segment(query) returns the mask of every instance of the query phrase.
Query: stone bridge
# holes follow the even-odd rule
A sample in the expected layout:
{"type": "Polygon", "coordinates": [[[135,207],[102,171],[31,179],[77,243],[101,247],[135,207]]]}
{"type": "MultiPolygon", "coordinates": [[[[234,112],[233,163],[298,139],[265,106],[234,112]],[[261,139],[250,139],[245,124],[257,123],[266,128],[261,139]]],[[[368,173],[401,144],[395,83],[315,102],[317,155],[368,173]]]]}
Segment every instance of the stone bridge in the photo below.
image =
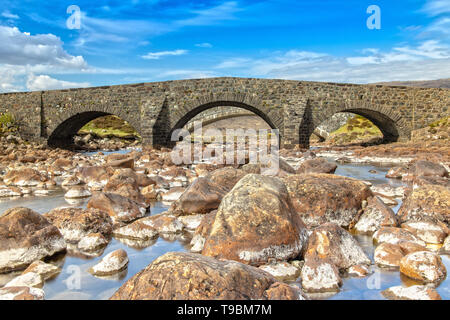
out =
{"type": "Polygon", "coordinates": [[[22,136],[32,140],[46,140],[50,146],[64,146],[71,142],[72,138],[84,124],[100,116],[114,114],[129,122],[140,134],[146,144],[157,146],[172,145],[171,136],[173,130],[183,127],[199,113],[208,109],[221,106],[237,107],[256,113],[273,128],[279,130],[281,145],[288,148],[298,145],[309,147],[309,137],[317,126],[338,112],[349,112],[361,115],[367,118],[380,128],[386,142],[407,140],[412,130],[423,127],[436,120],[449,115],[450,89],[413,88],[396,86],[344,84],[282,80],[235,78],[209,78],[200,79],[158,82],[50,91],[0,94],[0,112],[12,112],[19,123],[22,136]]]}

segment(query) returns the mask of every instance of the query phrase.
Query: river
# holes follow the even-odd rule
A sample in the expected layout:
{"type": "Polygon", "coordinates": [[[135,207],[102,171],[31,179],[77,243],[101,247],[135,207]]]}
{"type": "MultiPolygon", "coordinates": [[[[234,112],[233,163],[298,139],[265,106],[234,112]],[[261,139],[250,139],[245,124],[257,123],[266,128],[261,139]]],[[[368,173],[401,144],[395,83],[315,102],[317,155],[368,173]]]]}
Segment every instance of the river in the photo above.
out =
{"type": "MultiPolygon", "coordinates": [[[[181,236],[176,239],[165,239],[161,238],[144,244],[129,241],[113,239],[99,257],[87,258],[69,254],[65,254],[54,257],[52,261],[62,268],[61,273],[54,278],[45,282],[44,288],[46,299],[76,299],[87,300],[108,299],[122,284],[157,258],[167,252],[174,251],[188,251],[189,240],[181,236]],[[119,275],[107,278],[97,278],[86,271],[98,262],[103,256],[117,249],[123,249],[127,251],[130,261],[127,269],[119,275]]],[[[402,284],[409,285],[416,284],[411,280],[400,275],[399,271],[388,271],[372,265],[373,274],[364,278],[343,277],[343,285],[339,293],[315,295],[311,298],[322,299],[384,299],[380,292],[390,287],[402,284]]],[[[70,206],[86,208],[87,200],[70,204],[64,199],[64,189],[58,189],[49,196],[30,196],[13,199],[4,199],[0,201],[0,213],[9,208],[23,206],[31,209],[42,214],[60,206],[70,206]]],[[[339,164],[335,174],[368,181],[375,185],[388,183],[396,187],[404,184],[396,180],[384,178],[389,167],[357,164],[339,164]]],[[[357,240],[369,257],[373,260],[374,247],[370,236],[354,235],[357,240]]],[[[436,289],[443,299],[450,299],[450,279],[448,276],[436,289]]],[[[156,202],[151,207],[151,215],[166,211],[169,207],[162,203],[156,202]]],[[[5,274],[0,274],[0,287],[19,274],[20,272],[5,274]]],[[[446,268],[450,271],[450,257],[441,255],[446,268]]],[[[395,199],[400,203],[393,209],[396,213],[401,204],[401,199],[395,199]]]]}

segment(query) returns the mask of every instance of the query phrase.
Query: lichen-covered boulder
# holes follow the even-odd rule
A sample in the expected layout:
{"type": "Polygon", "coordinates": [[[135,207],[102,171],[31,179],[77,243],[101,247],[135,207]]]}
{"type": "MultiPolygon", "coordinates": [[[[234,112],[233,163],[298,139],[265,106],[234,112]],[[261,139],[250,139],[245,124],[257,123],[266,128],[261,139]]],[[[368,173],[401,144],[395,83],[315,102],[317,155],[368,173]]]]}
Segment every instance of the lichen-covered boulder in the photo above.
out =
{"type": "Polygon", "coordinates": [[[239,263],[235,261],[217,260],[213,258],[191,253],[169,252],[158,258],[143,270],[139,272],[118,289],[110,299],[115,300],[238,300],[293,299],[300,299],[301,293],[297,290],[285,284],[279,282],[269,274],[257,268],[239,263]]]}
{"type": "Polygon", "coordinates": [[[334,163],[329,161],[323,158],[318,157],[313,159],[306,160],[297,168],[296,173],[300,174],[311,173],[330,173],[330,174],[334,173],[337,167],[338,166],[334,163]]]}
{"type": "Polygon", "coordinates": [[[247,173],[245,171],[228,166],[228,167],[221,168],[213,171],[209,173],[206,177],[207,178],[214,183],[223,187],[228,191],[232,189],[238,181],[244,177],[247,173]]]}
{"type": "Polygon", "coordinates": [[[223,198],[228,191],[225,187],[217,184],[204,177],[200,177],[195,180],[186,190],[177,201],[172,204],[170,211],[177,216],[182,215],[188,215],[206,213],[218,208],[223,198]]]}
{"type": "Polygon", "coordinates": [[[96,276],[107,276],[112,275],[121,271],[127,268],[129,261],[128,256],[125,250],[121,249],[112,252],[103,257],[100,262],[89,269],[88,271],[92,274],[96,276]]]}
{"type": "Polygon", "coordinates": [[[47,181],[48,179],[47,177],[36,170],[31,168],[22,168],[24,169],[11,170],[7,172],[3,179],[4,183],[8,185],[12,185],[24,187],[29,186],[36,186],[43,182],[47,181]]]}
{"type": "Polygon", "coordinates": [[[43,290],[39,288],[36,288],[24,286],[18,287],[6,287],[0,288],[0,300],[44,300],[45,294],[43,290]]]}
{"type": "Polygon", "coordinates": [[[450,189],[439,185],[426,185],[413,189],[407,196],[399,210],[397,215],[400,223],[411,221],[424,221],[441,222],[446,223],[448,227],[450,224],[450,189]]]}
{"type": "Polygon", "coordinates": [[[108,214],[97,209],[89,208],[91,209],[73,208],[56,208],[43,215],[48,221],[57,227],[64,237],[67,243],[77,243],[84,237],[92,233],[99,233],[106,237],[110,237],[112,230],[112,221],[108,214]]]}
{"type": "Polygon", "coordinates": [[[307,237],[306,229],[300,217],[295,211],[290,200],[288,191],[280,178],[252,174],[248,174],[238,182],[230,192],[222,200],[210,232],[205,242],[202,254],[219,258],[234,260],[253,265],[259,265],[267,263],[270,259],[281,260],[293,259],[298,256],[305,245],[307,237]]]}
{"type": "Polygon", "coordinates": [[[378,196],[368,198],[367,205],[355,226],[355,230],[361,233],[369,233],[374,232],[383,227],[395,227],[398,225],[396,216],[392,209],[386,205],[384,203],[378,196]]]}
{"type": "Polygon", "coordinates": [[[396,244],[402,241],[407,241],[415,243],[424,247],[426,244],[425,242],[417,237],[409,231],[405,229],[394,227],[383,227],[373,234],[373,240],[376,244],[380,244],[385,242],[393,244],[396,244]]]}
{"type": "Polygon", "coordinates": [[[19,207],[6,210],[0,217],[0,272],[7,272],[24,268],[33,262],[66,250],[66,243],[60,231],[46,219],[41,215],[28,208],[19,207]]]}
{"type": "Polygon", "coordinates": [[[128,223],[146,215],[147,209],[145,206],[135,201],[118,194],[113,193],[95,192],[87,204],[87,208],[93,208],[107,213],[111,218],[114,223],[128,223]]]}
{"type": "Polygon", "coordinates": [[[296,211],[308,227],[315,227],[328,222],[332,222],[337,224],[342,227],[347,228],[356,222],[359,216],[363,201],[372,195],[368,186],[362,182],[355,179],[328,174],[305,174],[303,175],[291,175],[284,178],[288,190],[293,204],[296,211]]]}
{"type": "Polygon", "coordinates": [[[400,262],[400,272],[410,278],[426,283],[438,283],[443,280],[446,276],[446,269],[443,263],[441,258],[435,253],[427,251],[418,251],[409,254],[403,257],[400,262]]]}
{"type": "Polygon", "coordinates": [[[441,296],[438,293],[435,289],[426,286],[420,285],[414,285],[409,287],[405,287],[399,286],[391,287],[381,292],[384,297],[391,300],[442,300],[441,296]]]}
{"type": "Polygon", "coordinates": [[[432,244],[442,244],[447,236],[448,232],[448,227],[441,224],[426,221],[408,221],[410,222],[402,223],[401,227],[409,231],[425,242],[432,244]]]}
{"type": "Polygon", "coordinates": [[[302,287],[305,292],[311,293],[334,292],[338,292],[342,284],[342,280],[340,276],[338,268],[329,260],[327,259],[320,258],[316,256],[313,256],[305,258],[305,263],[301,271],[301,279],[302,287]]]}
{"type": "Polygon", "coordinates": [[[145,206],[145,200],[140,191],[139,186],[135,178],[126,171],[122,170],[116,170],[112,176],[109,179],[103,190],[104,192],[117,194],[135,201],[145,206]]]}
{"type": "Polygon", "coordinates": [[[305,260],[311,257],[316,257],[320,259],[327,259],[337,267],[341,271],[347,271],[351,266],[360,265],[370,265],[371,261],[364,252],[352,235],[336,224],[332,223],[327,223],[314,229],[310,235],[304,256],[305,256],[305,260]]]}

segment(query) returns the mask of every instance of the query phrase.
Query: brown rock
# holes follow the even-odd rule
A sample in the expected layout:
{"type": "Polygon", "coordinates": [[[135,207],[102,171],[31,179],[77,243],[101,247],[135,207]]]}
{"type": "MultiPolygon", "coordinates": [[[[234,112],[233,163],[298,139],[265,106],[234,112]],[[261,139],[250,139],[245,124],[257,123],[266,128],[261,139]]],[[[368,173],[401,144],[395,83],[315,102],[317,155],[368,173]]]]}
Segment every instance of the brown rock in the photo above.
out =
{"type": "Polygon", "coordinates": [[[140,192],[139,187],[136,180],[132,177],[125,171],[119,170],[120,171],[115,171],[108,181],[103,191],[106,192],[117,194],[143,204],[146,202],[140,192]]]}
{"type": "Polygon", "coordinates": [[[219,207],[223,197],[227,193],[227,189],[215,183],[204,177],[196,179],[186,190],[177,201],[172,204],[171,212],[176,215],[189,215],[203,213],[207,213],[219,207]]]}
{"type": "Polygon", "coordinates": [[[445,226],[441,226],[438,224],[426,221],[408,221],[410,222],[402,223],[401,227],[409,231],[415,235],[420,239],[427,243],[436,244],[442,244],[447,236],[447,232],[448,228],[445,226]]]}
{"type": "Polygon", "coordinates": [[[328,174],[306,174],[304,175],[292,175],[284,178],[284,179],[295,209],[307,226],[311,227],[315,227],[327,222],[333,222],[345,228],[357,221],[362,206],[362,202],[372,195],[369,187],[362,182],[355,179],[328,174]]]}
{"type": "Polygon", "coordinates": [[[47,221],[43,216],[27,208],[18,207],[6,210],[0,217],[0,272],[7,272],[24,268],[33,262],[52,255],[66,249],[66,244],[63,237],[58,229],[47,221]]]}
{"type": "Polygon", "coordinates": [[[239,261],[249,264],[256,265],[267,263],[270,259],[285,260],[297,257],[304,246],[307,237],[304,225],[300,218],[294,211],[286,188],[279,178],[250,174],[240,180],[228,194],[224,197],[216,215],[211,231],[205,243],[202,254],[210,256],[239,261]]]}
{"type": "Polygon", "coordinates": [[[112,230],[112,221],[108,214],[102,211],[96,209],[66,208],[56,208],[43,215],[47,220],[58,228],[64,237],[65,241],[71,243],[77,243],[84,237],[91,233],[100,233],[107,238],[110,237],[112,230]]]}
{"type": "Polygon", "coordinates": [[[342,228],[333,223],[326,223],[314,229],[309,237],[305,253],[305,260],[310,257],[316,257],[320,259],[326,259],[340,270],[346,270],[352,266],[357,265],[370,265],[371,261],[364,252],[352,235],[342,228]]]}
{"type": "Polygon", "coordinates": [[[311,159],[309,160],[305,160],[299,167],[296,171],[297,174],[314,173],[330,173],[330,174],[334,173],[337,167],[338,166],[334,163],[329,161],[323,158],[318,157],[318,158],[311,159]]]}
{"type": "Polygon", "coordinates": [[[38,171],[34,169],[30,168],[23,168],[25,169],[11,170],[3,177],[3,181],[8,185],[23,186],[21,187],[28,186],[36,186],[43,182],[48,181],[47,177],[43,175],[38,171]]]}
{"type": "Polygon", "coordinates": [[[446,269],[440,257],[436,254],[432,252],[426,251],[416,251],[418,252],[411,253],[402,258],[400,262],[400,272],[410,278],[421,281],[425,283],[437,283],[445,279],[446,275],[446,269]]]}
{"type": "Polygon", "coordinates": [[[425,242],[418,238],[413,234],[405,229],[393,227],[383,227],[373,234],[373,239],[375,243],[380,244],[385,242],[393,244],[397,244],[401,241],[407,241],[415,243],[422,246],[426,246],[425,242]]]}
{"type": "Polygon", "coordinates": [[[374,232],[383,227],[395,227],[398,225],[396,216],[392,209],[386,205],[384,203],[378,196],[368,198],[367,205],[364,209],[363,213],[359,219],[355,226],[355,230],[362,233],[369,233],[374,232]]]}
{"type": "Polygon", "coordinates": [[[411,221],[430,221],[436,223],[443,222],[449,226],[450,222],[450,189],[439,185],[425,185],[411,191],[407,196],[399,210],[397,215],[400,223],[411,221]]]}
{"type": "Polygon", "coordinates": [[[213,258],[191,253],[171,252],[158,258],[143,270],[138,273],[119,288],[110,300],[223,300],[244,300],[251,299],[266,300],[270,298],[281,299],[299,299],[300,294],[294,294],[293,290],[277,282],[270,274],[256,268],[233,261],[220,261],[213,258]]]}
{"type": "Polygon", "coordinates": [[[244,177],[247,173],[242,170],[231,167],[223,167],[225,168],[218,169],[211,172],[206,176],[210,181],[216,184],[225,188],[227,192],[233,188],[238,181],[244,177]]]}
{"type": "Polygon", "coordinates": [[[147,209],[139,203],[123,196],[113,193],[96,192],[93,195],[87,205],[87,208],[93,208],[108,213],[114,223],[128,223],[139,218],[143,217],[146,213],[147,209]]]}

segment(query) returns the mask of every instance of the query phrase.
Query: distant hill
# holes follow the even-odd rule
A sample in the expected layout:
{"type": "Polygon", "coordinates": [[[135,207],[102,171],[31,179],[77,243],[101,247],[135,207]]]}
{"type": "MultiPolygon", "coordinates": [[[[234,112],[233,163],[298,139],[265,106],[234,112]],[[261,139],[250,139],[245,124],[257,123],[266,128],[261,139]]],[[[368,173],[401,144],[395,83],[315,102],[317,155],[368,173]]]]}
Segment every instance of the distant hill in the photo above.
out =
{"type": "Polygon", "coordinates": [[[442,79],[425,81],[401,81],[385,82],[373,83],[375,84],[379,84],[393,86],[410,86],[414,87],[433,88],[450,88],[450,78],[446,79],[442,79]]]}

